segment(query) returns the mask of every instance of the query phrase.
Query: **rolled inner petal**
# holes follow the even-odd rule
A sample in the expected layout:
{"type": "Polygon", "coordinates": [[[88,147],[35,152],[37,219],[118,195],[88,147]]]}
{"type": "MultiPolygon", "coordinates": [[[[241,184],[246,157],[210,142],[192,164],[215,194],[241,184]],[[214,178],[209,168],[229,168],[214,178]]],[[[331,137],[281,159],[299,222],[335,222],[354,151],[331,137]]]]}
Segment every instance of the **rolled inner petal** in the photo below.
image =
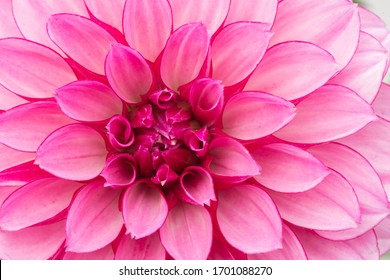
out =
{"type": "Polygon", "coordinates": [[[112,117],[108,123],[106,127],[107,131],[108,139],[111,145],[117,150],[121,150],[125,148],[130,147],[134,141],[134,135],[130,124],[127,118],[119,115],[115,115],[117,116],[112,117]]]}
{"type": "Polygon", "coordinates": [[[179,175],[174,171],[171,168],[168,164],[162,164],[158,169],[155,176],[151,178],[151,181],[156,184],[161,184],[163,187],[168,184],[176,181],[179,179],[179,175]]]}
{"type": "Polygon", "coordinates": [[[114,156],[107,161],[105,166],[103,170],[100,175],[106,180],[104,186],[110,186],[116,188],[121,188],[129,185],[134,182],[137,173],[136,170],[136,163],[134,158],[132,155],[123,153],[124,154],[119,154],[114,156]]]}
{"type": "Polygon", "coordinates": [[[207,153],[208,143],[208,137],[209,139],[208,131],[206,128],[202,128],[198,130],[192,130],[190,129],[184,132],[184,142],[189,149],[195,152],[198,157],[202,157],[203,156],[207,153]]]}

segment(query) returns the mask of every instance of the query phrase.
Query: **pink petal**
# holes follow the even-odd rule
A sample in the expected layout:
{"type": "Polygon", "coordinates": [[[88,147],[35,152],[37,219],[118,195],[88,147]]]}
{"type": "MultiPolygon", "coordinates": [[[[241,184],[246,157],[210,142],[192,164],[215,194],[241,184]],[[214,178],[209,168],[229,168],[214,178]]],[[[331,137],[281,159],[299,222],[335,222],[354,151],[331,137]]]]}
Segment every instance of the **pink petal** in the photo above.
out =
{"type": "Polygon", "coordinates": [[[111,244],[93,252],[83,253],[66,252],[63,257],[64,260],[113,260],[114,258],[114,253],[111,244]]]}
{"type": "Polygon", "coordinates": [[[352,148],[358,152],[367,159],[378,173],[386,190],[389,201],[390,201],[390,167],[389,163],[390,153],[390,123],[382,119],[378,119],[378,120],[369,124],[357,132],[347,137],[337,140],[339,142],[352,148]]]}
{"type": "Polygon", "coordinates": [[[374,228],[374,231],[377,237],[378,241],[378,245],[380,253],[381,256],[387,253],[390,249],[390,215],[380,223],[374,228]]]}
{"type": "Polygon", "coordinates": [[[48,259],[55,254],[65,239],[65,221],[60,221],[60,222],[38,226],[31,227],[14,232],[4,231],[0,231],[0,259],[10,259],[19,260],[23,259],[27,260],[42,259],[48,259]]]}
{"type": "Polygon", "coordinates": [[[17,106],[23,104],[27,103],[28,101],[20,97],[1,85],[0,83],[0,110],[7,110],[17,106]]]}
{"type": "Polygon", "coordinates": [[[63,53],[50,39],[47,33],[46,24],[50,16],[57,13],[67,13],[88,16],[88,14],[83,0],[62,1],[42,0],[12,0],[14,17],[20,30],[26,38],[40,43],[47,46],[63,55],[63,53]]]}
{"type": "Polygon", "coordinates": [[[237,22],[223,28],[213,41],[211,55],[213,71],[212,75],[213,79],[220,80],[226,86],[231,86],[245,79],[256,67],[262,58],[266,50],[271,34],[267,29],[268,25],[262,23],[250,22],[237,22]]]}
{"type": "Polygon", "coordinates": [[[118,208],[119,198],[120,192],[110,188],[104,188],[102,181],[96,181],[88,184],[78,193],[69,209],[66,226],[66,251],[76,252],[79,253],[96,251],[110,243],[116,238],[122,228],[123,222],[122,215],[118,208]]]}
{"type": "Polygon", "coordinates": [[[331,0],[318,2],[314,2],[310,0],[285,0],[278,5],[278,9],[275,21],[272,30],[274,34],[271,40],[271,45],[276,45],[277,43],[289,41],[306,41],[315,44],[331,53],[339,65],[341,70],[348,63],[353,56],[358,43],[360,24],[358,10],[356,4],[348,3],[347,1],[331,0]]]}
{"type": "Polygon", "coordinates": [[[115,260],[164,260],[166,255],[165,250],[161,243],[158,233],[153,234],[148,236],[140,239],[134,239],[129,235],[123,235],[123,236],[118,246],[115,256],[115,260]]]}
{"type": "Polygon", "coordinates": [[[309,259],[318,260],[374,260],[379,258],[379,254],[377,246],[377,239],[373,231],[370,231],[363,235],[354,239],[343,241],[334,241],[323,238],[317,235],[313,231],[297,228],[293,228],[309,259]]]}
{"type": "Polygon", "coordinates": [[[379,16],[361,6],[358,6],[359,13],[361,24],[361,31],[365,32],[371,35],[376,38],[379,42],[381,42],[385,40],[389,33],[389,31],[387,31],[386,25],[379,16]]]}
{"type": "Polygon", "coordinates": [[[22,39],[12,38],[0,39],[0,50],[1,54],[0,61],[0,83],[8,89],[22,96],[32,98],[45,98],[52,97],[56,88],[64,85],[77,79],[72,70],[65,60],[52,50],[36,43],[22,39]]]}
{"type": "Polygon", "coordinates": [[[57,104],[51,101],[41,101],[32,103],[24,104],[0,114],[0,142],[11,147],[12,148],[24,151],[34,152],[46,137],[55,130],[63,126],[75,122],[65,115],[64,115],[57,104]]]}
{"type": "Polygon", "coordinates": [[[211,173],[218,176],[237,177],[249,177],[260,174],[260,168],[252,157],[249,153],[241,143],[231,138],[227,137],[215,137],[210,143],[208,152],[209,160],[206,166],[211,173]]]}
{"type": "Polygon", "coordinates": [[[218,193],[217,221],[223,235],[232,246],[246,253],[257,253],[266,252],[281,248],[282,244],[282,223],[279,214],[275,205],[269,196],[262,190],[254,186],[243,184],[220,191],[218,193]]]}
{"type": "Polygon", "coordinates": [[[214,191],[214,187],[212,178],[208,171],[203,168],[196,166],[190,166],[185,169],[181,175],[180,180],[180,185],[185,195],[186,201],[201,205],[210,205],[211,200],[216,200],[214,191]]]}
{"type": "Polygon", "coordinates": [[[241,21],[254,21],[272,24],[276,15],[278,0],[248,0],[244,1],[238,0],[231,0],[230,8],[228,14],[227,18],[224,24],[226,25],[234,22],[241,21]]]}
{"type": "Polygon", "coordinates": [[[321,230],[341,230],[356,227],[360,219],[360,213],[358,201],[353,189],[349,183],[340,175],[333,171],[324,180],[315,187],[307,191],[299,193],[279,193],[269,190],[268,192],[278,207],[282,218],[293,224],[304,227],[321,230]]]}
{"type": "Polygon", "coordinates": [[[72,14],[55,14],[50,17],[47,24],[48,33],[52,41],[66,53],[67,55],[86,68],[98,74],[104,75],[104,64],[105,58],[112,44],[116,42],[114,38],[104,29],[87,18],[72,14]]]}
{"type": "Polygon", "coordinates": [[[136,163],[132,155],[125,153],[120,153],[108,159],[104,168],[100,175],[106,180],[105,186],[111,186],[115,188],[119,188],[128,186],[133,183],[136,177],[136,163]]]}
{"type": "Polygon", "coordinates": [[[361,31],[358,47],[355,54],[349,64],[339,73],[328,82],[331,84],[337,84],[345,86],[353,90],[369,103],[372,103],[380,87],[386,67],[388,55],[387,50],[373,37],[361,31]]]}
{"type": "Polygon", "coordinates": [[[244,90],[255,90],[267,92],[280,96],[289,100],[295,99],[306,95],[323,85],[335,74],[339,67],[335,62],[333,57],[326,51],[313,44],[305,42],[287,42],[276,45],[269,49],[254,72],[249,79],[244,90]]]}
{"type": "Polygon", "coordinates": [[[294,119],[283,128],[274,134],[278,138],[288,141],[300,143],[317,143],[329,141],[343,137],[354,133],[369,123],[377,118],[369,104],[355,93],[347,88],[335,85],[327,85],[320,88],[296,105],[297,113],[294,119]]]}
{"type": "Polygon", "coordinates": [[[265,253],[251,254],[247,255],[249,260],[303,260],[307,259],[306,254],[301,244],[296,236],[286,224],[283,224],[283,233],[282,248],[269,252],[265,253]]]}
{"type": "Polygon", "coordinates": [[[172,209],[171,209],[165,222],[160,230],[160,235],[162,243],[168,253],[175,259],[206,259],[210,251],[212,240],[212,222],[209,213],[204,207],[181,202],[180,202],[172,209]]]}
{"type": "Polygon", "coordinates": [[[209,47],[209,39],[206,28],[202,23],[191,23],[183,26],[176,30],[169,38],[162,57],[160,72],[163,82],[172,90],[176,91],[179,86],[186,84],[194,79],[198,76],[202,66],[203,66],[209,47]]]}
{"type": "Polygon", "coordinates": [[[387,120],[388,121],[390,121],[390,112],[389,108],[390,100],[390,85],[388,84],[382,83],[378,93],[375,99],[372,104],[373,107],[376,114],[381,117],[387,120]]]}
{"type": "Polygon", "coordinates": [[[105,164],[107,153],[104,140],[100,134],[95,130],[87,126],[79,124],[74,124],[58,129],[47,138],[38,149],[37,154],[36,163],[43,169],[58,177],[71,180],[88,180],[93,178],[100,174],[105,164]]]}
{"type": "Polygon", "coordinates": [[[35,165],[33,161],[30,161],[10,168],[0,172],[0,186],[21,186],[27,183],[37,180],[45,178],[52,177],[49,173],[39,168],[39,166],[35,165]]]}
{"type": "Polygon", "coordinates": [[[131,233],[132,237],[137,239],[145,237],[153,233],[161,227],[165,220],[168,214],[168,207],[164,197],[160,190],[155,186],[147,182],[139,181],[131,185],[124,194],[122,204],[123,202],[123,207],[122,211],[124,220],[127,230],[126,234],[131,233]]]}
{"type": "Polygon", "coordinates": [[[230,1],[228,0],[216,0],[212,1],[204,0],[169,0],[172,9],[174,28],[174,30],[185,24],[193,22],[203,22],[211,34],[215,33],[225,19],[229,9],[230,1]]]}
{"type": "Polygon", "coordinates": [[[297,147],[291,145],[280,143],[275,143],[260,147],[251,153],[257,164],[263,168],[261,174],[254,177],[258,182],[270,189],[281,192],[300,192],[308,190],[314,187],[318,184],[330,173],[327,167],[315,157],[311,154],[297,147]]]}
{"type": "Polygon", "coordinates": [[[103,121],[113,116],[113,115],[122,113],[122,102],[109,87],[99,82],[93,81],[77,81],[57,89],[55,96],[56,100],[64,113],[70,117],[80,121],[103,121]]]}
{"type": "Polygon", "coordinates": [[[120,31],[122,31],[122,15],[126,0],[107,1],[103,0],[84,0],[85,3],[89,11],[97,18],[105,23],[114,27],[120,31]]]}
{"type": "Polygon", "coordinates": [[[46,220],[56,215],[65,209],[70,203],[75,191],[83,185],[79,183],[55,178],[48,178],[35,181],[20,188],[9,196],[2,205],[0,211],[0,226],[2,230],[12,231],[19,230],[46,220]]]}
{"type": "Polygon", "coordinates": [[[109,83],[118,96],[128,103],[135,103],[141,101],[141,96],[148,92],[152,84],[153,79],[151,71],[148,65],[141,55],[135,50],[120,44],[114,44],[108,54],[105,66],[105,70],[109,83]]]}
{"type": "Polygon", "coordinates": [[[107,131],[108,139],[111,145],[117,150],[121,150],[125,148],[130,147],[134,140],[134,134],[132,130],[128,119],[119,115],[115,115],[117,116],[112,117],[108,123],[106,127],[107,131]]]}
{"type": "Polygon", "coordinates": [[[223,242],[214,237],[213,240],[212,246],[208,257],[208,260],[234,260],[234,257],[227,247],[227,246],[226,242],[223,242]]]}
{"type": "Polygon", "coordinates": [[[333,232],[326,232],[322,231],[317,233],[326,238],[335,240],[355,238],[371,229],[390,213],[390,204],[387,199],[387,197],[380,179],[378,175],[374,169],[365,158],[346,146],[334,143],[330,143],[312,147],[308,150],[312,153],[329,167],[335,170],[348,180],[351,184],[355,191],[360,205],[361,213],[361,222],[357,228],[333,232]]]}
{"type": "Polygon", "coordinates": [[[2,171],[11,167],[30,161],[34,159],[35,157],[35,153],[33,153],[21,152],[8,147],[2,144],[0,144],[0,171],[2,171]]]}
{"type": "Polygon", "coordinates": [[[163,49],[172,30],[172,17],[170,5],[167,0],[157,1],[135,0],[127,0],[126,3],[123,15],[124,15],[123,23],[125,36],[127,41],[131,47],[137,50],[147,59],[154,62],[163,49]]]}
{"type": "Polygon", "coordinates": [[[243,92],[235,95],[226,103],[222,116],[223,131],[229,135],[242,140],[249,140],[263,137],[273,133],[281,128],[291,121],[294,118],[296,109],[293,104],[281,98],[266,93],[258,92],[243,92]]]}
{"type": "Polygon", "coordinates": [[[21,187],[23,186],[21,185],[12,185],[8,186],[4,185],[0,187],[0,204],[1,206],[8,197],[10,195],[15,191],[21,187]]]}
{"type": "Polygon", "coordinates": [[[0,38],[11,37],[22,37],[22,36],[17,25],[16,24],[13,13],[12,6],[12,0],[0,0],[0,6],[2,7],[0,10],[0,38]]]}

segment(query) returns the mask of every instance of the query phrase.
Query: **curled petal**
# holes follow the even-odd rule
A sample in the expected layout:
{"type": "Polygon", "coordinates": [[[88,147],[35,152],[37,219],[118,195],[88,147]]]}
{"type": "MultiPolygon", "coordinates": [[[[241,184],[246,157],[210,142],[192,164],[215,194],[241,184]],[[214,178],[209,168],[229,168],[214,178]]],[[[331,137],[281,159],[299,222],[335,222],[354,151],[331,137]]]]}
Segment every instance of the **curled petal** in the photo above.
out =
{"type": "Polygon", "coordinates": [[[71,205],[69,211],[66,224],[66,251],[82,253],[95,251],[102,248],[114,240],[121,230],[123,223],[122,215],[118,208],[119,198],[120,192],[110,188],[104,188],[103,183],[99,181],[95,181],[88,184],[78,193],[71,205]]]}
{"type": "Polygon", "coordinates": [[[12,38],[0,39],[0,50],[1,54],[0,61],[0,84],[13,92],[25,97],[32,98],[48,98],[53,97],[54,90],[77,79],[70,66],[66,63],[64,59],[52,50],[36,43],[24,39],[12,38]]]}
{"type": "Polygon", "coordinates": [[[155,123],[155,121],[151,104],[148,104],[137,107],[137,110],[131,119],[131,125],[136,128],[139,127],[144,127],[148,128],[152,127],[155,123]]]}
{"type": "Polygon", "coordinates": [[[186,84],[197,77],[205,61],[209,46],[209,39],[206,28],[202,23],[191,23],[183,26],[176,30],[169,38],[162,57],[160,72],[163,82],[171,89],[175,91],[177,90],[179,86],[186,84]]]}
{"type": "Polygon", "coordinates": [[[287,42],[276,45],[269,49],[249,79],[244,90],[253,90],[262,91],[274,94],[290,100],[298,98],[306,95],[323,85],[335,74],[339,67],[335,62],[333,56],[326,51],[315,45],[305,42],[287,42]]]}
{"type": "Polygon", "coordinates": [[[134,159],[132,155],[123,153],[112,157],[107,161],[105,166],[101,174],[102,177],[105,178],[106,182],[103,186],[111,186],[115,188],[119,188],[130,185],[132,183],[133,183],[136,177],[136,164],[134,159]]]}
{"type": "Polygon", "coordinates": [[[160,231],[161,242],[168,253],[175,259],[206,259],[210,251],[212,240],[212,222],[209,214],[205,208],[201,206],[189,204],[180,201],[173,209],[171,209],[165,222],[161,228],[160,231]]]}
{"type": "Polygon", "coordinates": [[[107,56],[105,67],[107,78],[111,86],[118,96],[128,103],[135,103],[141,101],[141,96],[148,92],[152,84],[153,79],[151,71],[148,65],[142,56],[135,50],[120,44],[114,44],[107,56]]]}
{"type": "Polygon", "coordinates": [[[124,10],[123,27],[127,42],[129,43],[131,47],[139,51],[144,57],[150,61],[155,61],[158,56],[161,52],[166,44],[166,42],[172,31],[172,17],[170,5],[167,0],[157,1],[135,0],[127,0],[124,10]]]}
{"type": "Polygon", "coordinates": [[[163,225],[168,213],[168,207],[165,199],[160,190],[151,183],[140,181],[135,183],[126,190],[123,197],[123,209],[122,209],[124,220],[127,230],[126,234],[130,233],[132,237],[137,239],[145,237],[157,231],[163,225]]]}
{"type": "Polygon", "coordinates": [[[88,9],[95,17],[104,22],[114,27],[120,31],[122,31],[122,15],[126,0],[119,0],[110,2],[102,0],[84,0],[85,3],[88,9]]]}
{"type": "Polygon", "coordinates": [[[184,142],[190,150],[194,151],[199,157],[205,155],[207,151],[208,143],[208,131],[206,128],[202,128],[198,130],[189,130],[185,131],[184,136],[184,142]]]}
{"type": "Polygon", "coordinates": [[[230,23],[241,21],[255,21],[260,22],[267,23],[271,26],[274,20],[277,10],[278,0],[248,0],[244,1],[238,0],[231,0],[230,7],[227,18],[224,24],[226,25],[230,23]]]}
{"type": "Polygon", "coordinates": [[[38,149],[37,154],[36,163],[43,169],[58,177],[73,180],[88,180],[98,176],[104,167],[107,154],[104,140],[100,134],[95,130],[87,126],[79,124],[74,124],[59,129],[52,133],[42,144],[38,149]]]}
{"type": "Polygon", "coordinates": [[[53,42],[70,57],[89,70],[98,74],[104,75],[104,62],[107,54],[112,44],[116,42],[114,38],[104,29],[87,18],[72,14],[55,14],[50,17],[47,24],[48,33],[53,42]]]}
{"type": "Polygon", "coordinates": [[[115,259],[118,260],[164,260],[166,256],[165,250],[161,243],[158,233],[155,233],[140,239],[134,239],[129,235],[123,235],[122,239],[121,239],[115,254],[115,259]]]}
{"type": "Polygon", "coordinates": [[[134,141],[134,134],[131,128],[131,126],[127,118],[119,115],[115,115],[117,116],[112,117],[106,127],[109,141],[112,146],[117,150],[121,150],[130,146],[134,141]]]}
{"type": "Polygon", "coordinates": [[[66,252],[63,257],[62,259],[67,260],[113,260],[114,258],[114,253],[111,244],[92,252],[82,253],[66,252]]]}
{"type": "Polygon", "coordinates": [[[174,106],[176,102],[177,97],[176,93],[170,90],[166,89],[167,90],[162,90],[154,92],[149,96],[149,99],[156,105],[161,109],[163,109],[165,110],[170,108],[174,106]]]}
{"type": "Polygon", "coordinates": [[[238,22],[227,26],[218,34],[213,42],[212,47],[211,55],[213,71],[212,77],[217,80],[221,80],[225,86],[231,86],[245,79],[255,68],[262,58],[267,48],[271,33],[267,30],[268,26],[267,24],[252,22],[238,22]]]}
{"type": "Polygon", "coordinates": [[[335,85],[325,85],[314,92],[296,105],[297,111],[296,115],[293,120],[280,130],[273,134],[277,137],[287,141],[302,143],[319,143],[329,141],[349,135],[354,133],[369,123],[377,118],[370,105],[355,93],[347,88],[335,85]]]}
{"type": "Polygon", "coordinates": [[[388,84],[382,83],[378,93],[372,105],[376,114],[390,122],[390,111],[388,105],[389,103],[390,105],[390,85],[388,84]]]}
{"type": "Polygon", "coordinates": [[[0,114],[0,142],[12,148],[23,151],[34,152],[46,137],[55,130],[61,127],[74,122],[75,121],[67,117],[56,103],[51,101],[41,101],[21,105],[0,114]]]}
{"type": "Polygon", "coordinates": [[[161,153],[163,158],[168,165],[176,172],[182,172],[186,167],[194,165],[197,165],[197,158],[192,152],[187,149],[181,148],[175,148],[177,149],[172,149],[166,150],[161,153]]]}
{"type": "Polygon", "coordinates": [[[356,195],[351,186],[342,176],[333,171],[324,180],[315,187],[307,191],[299,193],[281,193],[268,190],[268,192],[278,207],[282,218],[293,224],[312,229],[327,230],[341,230],[356,227],[358,222],[360,222],[360,211],[358,201],[356,195]]]}
{"type": "Polygon", "coordinates": [[[223,235],[232,246],[246,253],[251,253],[251,254],[271,251],[281,248],[282,244],[282,223],[279,214],[275,205],[269,196],[263,191],[255,186],[247,185],[239,185],[218,192],[217,221],[223,235]]]}
{"type": "Polygon", "coordinates": [[[161,184],[161,186],[165,186],[167,184],[177,181],[179,178],[178,174],[174,171],[171,168],[168,164],[162,164],[158,169],[155,176],[151,178],[151,181],[156,184],[161,184]]]}
{"type": "Polygon", "coordinates": [[[270,189],[281,192],[300,192],[308,190],[314,187],[324,179],[330,172],[326,166],[311,154],[297,147],[291,145],[280,143],[276,143],[263,146],[250,153],[262,169],[262,173],[254,178],[260,183],[270,189]]]}
{"type": "Polygon", "coordinates": [[[186,168],[181,175],[180,180],[180,185],[185,195],[184,199],[189,202],[201,205],[210,205],[211,200],[216,200],[214,189],[213,181],[211,176],[208,171],[203,168],[196,166],[192,166],[186,168]]]}
{"type": "Polygon", "coordinates": [[[291,121],[294,118],[296,109],[293,104],[279,97],[264,93],[258,92],[242,92],[232,97],[226,104],[222,116],[223,131],[229,135],[242,140],[249,140],[263,137],[273,133],[281,128],[291,121]]]}

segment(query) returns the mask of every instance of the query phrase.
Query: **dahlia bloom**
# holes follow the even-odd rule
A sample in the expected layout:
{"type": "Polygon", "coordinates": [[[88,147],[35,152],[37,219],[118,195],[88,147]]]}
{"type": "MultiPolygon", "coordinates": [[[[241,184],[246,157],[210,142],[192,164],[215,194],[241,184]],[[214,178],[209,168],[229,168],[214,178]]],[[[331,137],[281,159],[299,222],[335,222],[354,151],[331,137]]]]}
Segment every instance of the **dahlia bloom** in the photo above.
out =
{"type": "Polygon", "coordinates": [[[69,1],[35,0],[0,0],[0,177],[0,259],[376,259],[390,249],[390,86],[381,82],[389,67],[390,36],[381,20],[375,15],[348,0],[212,0],[75,0],[69,1]]]}

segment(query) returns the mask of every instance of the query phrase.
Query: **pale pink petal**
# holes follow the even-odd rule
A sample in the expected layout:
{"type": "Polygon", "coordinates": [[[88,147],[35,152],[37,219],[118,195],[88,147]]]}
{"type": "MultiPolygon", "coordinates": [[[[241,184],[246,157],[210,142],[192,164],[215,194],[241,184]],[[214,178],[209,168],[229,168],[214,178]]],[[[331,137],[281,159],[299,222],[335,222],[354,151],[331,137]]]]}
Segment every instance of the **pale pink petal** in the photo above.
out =
{"type": "Polygon", "coordinates": [[[77,79],[72,70],[62,57],[50,49],[41,45],[22,39],[8,38],[0,40],[0,51],[2,55],[0,57],[0,83],[8,89],[22,96],[32,98],[45,98],[52,97],[56,88],[64,85],[77,79]]]}
{"type": "Polygon", "coordinates": [[[185,24],[193,22],[200,22],[204,23],[211,35],[221,26],[227,15],[229,9],[230,1],[228,0],[216,0],[212,1],[206,0],[169,0],[172,10],[173,18],[174,30],[185,24]]]}
{"type": "Polygon", "coordinates": [[[50,16],[57,13],[70,13],[84,16],[88,16],[88,13],[85,7],[83,0],[62,1],[42,0],[12,0],[14,17],[20,30],[26,38],[40,43],[47,46],[63,55],[63,53],[50,39],[46,31],[46,24],[50,16]]]}
{"type": "Polygon", "coordinates": [[[254,90],[268,92],[280,96],[289,100],[296,99],[306,95],[323,85],[335,74],[339,67],[335,62],[333,56],[326,51],[313,44],[305,42],[286,42],[274,46],[268,50],[254,72],[249,79],[244,90],[254,90]]]}
{"type": "Polygon", "coordinates": [[[54,178],[48,178],[35,181],[24,186],[11,194],[2,205],[0,209],[0,227],[2,230],[13,231],[21,229],[41,222],[53,217],[68,207],[75,191],[83,185],[80,183],[54,178]]]}
{"type": "Polygon", "coordinates": [[[66,251],[82,253],[95,251],[105,246],[114,240],[121,230],[123,223],[122,215],[118,208],[120,192],[110,188],[104,188],[103,183],[99,181],[95,181],[88,184],[78,193],[70,207],[67,219],[66,228],[66,251]]]}
{"type": "Polygon", "coordinates": [[[114,27],[120,31],[122,31],[122,15],[126,0],[107,1],[105,0],[84,0],[85,3],[88,9],[92,14],[94,16],[105,23],[110,25],[114,27]]]}
{"type": "Polygon", "coordinates": [[[361,31],[358,48],[356,52],[349,64],[339,73],[336,76],[329,80],[329,84],[336,84],[345,86],[353,90],[369,103],[372,103],[380,87],[386,67],[388,55],[387,50],[373,37],[361,31]]]}
{"type": "Polygon", "coordinates": [[[37,154],[36,163],[43,169],[58,177],[73,180],[88,180],[93,178],[100,174],[105,164],[107,153],[104,140],[100,134],[95,130],[87,126],[79,124],[74,124],[58,129],[47,138],[38,149],[37,154]]]}
{"type": "Polygon", "coordinates": [[[135,50],[120,44],[114,44],[108,54],[105,65],[105,70],[109,83],[118,96],[128,103],[135,103],[141,101],[141,96],[148,92],[152,84],[153,79],[151,71],[148,65],[142,56],[135,50]]]}
{"type": "Polygon", "coordinates": [[[314,187],[318,184],[330,173],[328,169],[324,164],[311,154],[297,147],[291,145],[280,143],[275,143],[260,147],[251,152],[251,155],[262,169],[261,174],[254,177],[258,182],[270,189],[281,192],[300,192],[308,190],[314,187]]]}
{"type": "Polygon", "coordinates": [[[372,108],[373,107],[376,114],[390,122],[390,110],[389,106],[390,102],[390,85],[388,84],[382,83],[378,93],[375,99],[372,104],[372,108]]]}
{"type": "Polygon", "coordinates": [[[264,253],[254,254],[249,254],[248,257],[249,260],[303,260],[307,259],[306,254],[301,244],[296,236],[286,224],[283,224],[283,233],[282,248],[272,251],[264,253]]]}
{"type": "Polygon", "coordinates": [[[162,192],[155,186],[149,182],[139,181],[131,185],[124,194],[122,202],[123,206],[122,213],[127,230],[126,234],[130,233],[132,237],[139,239],[147,236],[158,230],[164,222],[168,214],[168,207],[162,192]]]}
{"type": "Polygon", "coordinates": [[[90,20],[84,17],[72,14],[57,14],[51,16],[48,21],[47,26],[48,33],[52,41],[67,55],[86,68],[98,74],[104,75],[104,62],[107,54],[111,47],[111,44],[116,43],[115,39],[104,29],[90,20]]]}
{"type": "Polygon", "coordinates": [[[121,114],[123,109],[121,101],[109,87],[97,81],[76,81],[60,88],[56,89],[55,97],[63,112],[71,118],[81,121],[103,121],[117,114],[121,114]]]}
{"type": "Polygon", "coordinates": [[[357,132],[347,137],[337,140],[339,142],[352,148],[365,157],[373,166],[379,175],[385,188],[389,200],[390,202],[390,166],[389,162],[390,154],[390,123],[382,119],[378,119],[378,120],[369,124],[357,132]]]}
{"type": "Polygon", "coordinates": [[[191,23],[183,26],[176,30],[169,38],[162,57],[160,72],[163,82],[171,89],[176,91],[178,87],[191,81],[197,77],[205,61],[209,46],[209,39],[206,28],[202,23],[191,23]]]}
{"type": "Polygon", "coordinates": [[[118,246],[115,256],[115,260],[164,260],[166,256],[165,250],[161,243],[158,233],[153,234],[148,236],[140,239],[134,239],[129,235],[123,235],[123,236],[118,246]]]}
{"type": "Polygon", "coordinates": [[[283,127],[294,118],[296,111],[295,106],[291,103],[279,97],[270,94],[259,92],[243,92],[235,95],[226,103],[222,116],[223,131],[229,135],[242,140],[248,140],[260,138],[271,134],[283,127]]]}
{"type": "Polygon", "coordinates": [[[185,169],[182,173],[180,177],[180,185],[185,195],[185,200],[191,203],[202,205],[210,205],[211,200],[216,200],[213,181],[211,176],[207,170],[201,167],[197,166],[190,166],[185,169]]]}
{"type": "Polygon", "coordinates": [[[213,69],[212,74],[213,79],[220,80],[226,86],[231,86],[243,80],[254,70],[266,51],[271,34],[267,29],[268,25],[267,24],[252,22],[237,22],[224,27],[216,37],[212,44],[211,56],[213,69]]]}
{"type": "Polygon", "coordinates": [[[154,62],[165,46],[168,38],[170,36],[172,29],[172,15],[170,6],[167,0],[158,1],[136,0],[127,0],[124,11],[123,26],[124,32],[126,39],[130,46],[140,52],[144,57],[150,61],[154,62]]]}
{"type": "Polygon", "coordinates": [[[12,4],[12,0],[0,0],[0,8],[1,6],[0,13],[0,38],[11,37],[22,37],[22,35],[19,30],[18,26],[17,26],[13,15],[12,4]]]}
{"type": "Polygon", "coordinates": [[[390,215],[380,223],[374,228],[375,233],[378,239],[378,245],[380,253],[380,255],[383,255],[387,253],[390,249],[390,215]]]}
{"type": "Polygon", "coordinates": [[[301,143],[319,143],[334,140],[354,133],[369,123],[377,118],[370,105],[354,92],[347,88],[335,85],[325,85],[314,92],[296,105],[297,113],[293,120],[280,130],[273,134],[279,138],[287,141],[301,143]]]}
{"type": "Polygon", "coordinates": [[[275,33],[271,39],[271,45],[292,40],[305,41],[313,43],[326,50],[332,54],[341,69],[348,63],[353,56],[358,43],[360,24],[357,4],[353,4],[346,1],[332,0],[323,1],[301,0],[284,0],[278,6],[278,10],[272,30],[275,33]]]}
{"type": "Polygon", "coordinates": [[[246,253],[254,254],[271,251],[282,247],[282,223],[279,214],[275,205],[269,196],[262,190],[254,186],[244,184],[222,190],[218,192],[218,203],[216,215],[219,226],[223,235],[232,246],[246,253]]]}
{"type": "Polygon", "coordinates": [[[359,6],[359,13],[361,24],[361,31],[365,32],[373,36],[380,42],[381,42],[386,39],[387,35],[388,37],[389,32],[386,27],[386,25],[379,16],[361,6],[359,6]]]}
{"type": "Polygon", "coordinates": [[[55,130],[65,125],[73,123],[75,121],[69,118],[61,111],[59,106],[55,102],[49,101],[41,101],[32,103],[24,104],[0,114],[0,142],[13,148],[18,150],[34,152],[46,137],[55,130]]]}
{"type": "Polygon", "coordinates": [[[168,253],[175,259],[206,259],[210,251],[212,240],[212,222],[209,213],[204,207],[181,202],[180,202],[172,209],[171,209],[165,222],[160,230],[160,235],[162,243],[168,253]]]}
{"type": "Polygon", "coordinates": [[[119,188],[126,187],[133,183],[136,177],[136,163],[133,156],[129,154],[125,153],[120,153],[108,159],[104,168],[100,175],[106,180],[104,186],[111,186],[115,188],[119,188]]]}
{"type": "Polygon", "coordinates": [[[268,192],[278,207],[282,218],[293,224],[308,228],[323,230],[341,230],[356,227],[360,219],[360,211],[358,201],[356,195],[351,186],[343,177],[336,172],[332,171],[324,180],[315,187],[307,191],[299,193],[281,193],[268,190],[268,192]]]}
{"type": "Polygon", "coordinates": [[[11,167],[30,161],[34,159],[35,157],[35,153],[17,151],[2,144],[0,144],[0,171],[2,171],[11,167]]]}
{"type": "Polygon", "coordinates": [[[246,1],[238,0],[231,0],[230,8],[228,14],[225,24],[226,25],[233,22],[242,21],[254,21],[272,24],[276,15],[278,0],[244,0],[246,1]]]}
{"type": "Polygon", "coordinates": [[[209,160],[206,164],[207,169],[213,174],[218,176],[237,177],[248,177],[260,174],[260,168],[243,145],[239,142],[231,138],[227,137],[215,137],[210,143],[208,152],[209,160]]]}
{"type": "Polygon", "coordinates": [[[17,106],[23,104],[27,103],[28,101],[20,97],[6,88],[4,87],[0,84],[0,110],[7,110],[17,106]]]}
{"type": "Polygon", "coordinates": [[[365,158],[346,146],[335,143],[329,143],[312,147],[308,150],[328,166],[338,172],[347,179],[354,189],[358,199],[361,211],[361,223],[359,223],[357,228],[340,231],[332,232],[317,231],[317,233],[326,238],[338,240],[355,238],[371,229],[390,213],[390,203],[389,203],[381,181],[378,175],[374,169],[365,158]]]}
{"type": "Polygon", "coordinates": [[[374,260],[379,258],[379,254],[377,244],[377,239],[373,231],[370,231],[359,237],[350,240],[342,241],[334,241],[323,238],[319,236],[310,230],[298,228],[294,228],[294,231],[302,245],[309,259],[318,260],[374,260]]]}
{"type": "Polygon", "coordinates": [[[114,253],[111,245],[108,245],[96,251],[86,253],[82,253],[66,252],[63,257],[62,259],[67,260],[113,260],[114,258],[114,253]]]}
{"type": "Polygon", "coordinates": [[[14,232],[4,231],[0,231],[0,259],[28,260],[41,259],[48,259],[55,254],[65,239],[65,221],[60,221],[60,222],[27,228],[14,232]]]}
{"type": "Polygon", "coordinates": [[[33,161],[30,161],[10,168],[0,172],[0,187],[5,186],[20,186],[33,181],[38,180],[45,178],[52,177],[49,173],[39,168],[39,166],[35,165],[33,161]]]}

